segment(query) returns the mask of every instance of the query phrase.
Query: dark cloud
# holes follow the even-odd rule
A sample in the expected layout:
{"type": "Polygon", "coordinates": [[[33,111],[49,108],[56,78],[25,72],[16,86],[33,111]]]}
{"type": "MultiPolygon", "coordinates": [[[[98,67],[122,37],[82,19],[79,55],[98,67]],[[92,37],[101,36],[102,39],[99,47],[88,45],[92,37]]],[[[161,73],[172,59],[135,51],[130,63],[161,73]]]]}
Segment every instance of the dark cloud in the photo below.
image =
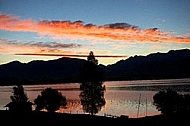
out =
{"type": "Polygon", "coordinates": [[[138,29],[138,27],[133,25],[131,25],[127,23],[112,23],[114,24],[110,24],[102,25],[107,28],[120,29],[129,29],[130,28],[134,29],[138,29]]]}
{"type": "Polygon", "coordinates": [[[41,42],[31,41],[29,42],[16,40],[12,40],[0,38],[0,45],[4,45],[2,44],[7,45],[22,46],[38,47],[42,47],[51,49],[55,49],[70,48],[78,48],[82,46],[81,44],[76,44],[72,43],[68,44],[56,42],[41,42]]]}
{"type": "MultiPolygon", "coordinates": [[[[78,55],[72,54],[74,55],[60,54],[43,54],[39,53],[41,54],[33,53],[20,53],[18,54],[14,54],[17,55],[28,55],[43,56],[55,56],[70,57],[86,57],[89,55],[78,55]]],[[[126,57],[128,56],[116,55],[95,55],[95,57],[99,57],[102,58],[100,57],[105,58],[117,58],[126,57]]]]}
{"type": "Polygon", "coordinates": [[[79,44],[75,44],[73,43],[69,44],[54,42],[28,42],[30,43],[25,43],[25,45],[35,46],[39,47],[54,48],[58,49],[63,48],[75,48],[83,46],[79,44]]]}

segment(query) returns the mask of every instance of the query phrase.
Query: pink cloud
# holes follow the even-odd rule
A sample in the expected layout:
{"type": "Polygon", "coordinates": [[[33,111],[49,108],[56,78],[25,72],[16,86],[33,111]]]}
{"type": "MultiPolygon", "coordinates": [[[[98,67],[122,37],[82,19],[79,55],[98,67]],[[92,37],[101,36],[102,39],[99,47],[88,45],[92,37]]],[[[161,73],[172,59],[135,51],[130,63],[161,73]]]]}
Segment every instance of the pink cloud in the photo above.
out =
{"type": "Polygon", "coordinates": [[[129,41],[150,42],[173,42],[186,43],[190,43],[190,38],[188,37],[179,37],[170,35],[169,32],[160,31],[159,29],[155,28],[145,29],[141,29],[136,26],[131,25],[126,23],[120,23],[108,24],[100,26],[99,26],[92,24],[84,24],[84,22],[80,21],[70,22],[72,21],[43,21],[37,22],[31,19],[23,20],[18,17],[12,16],[10,15],[0,14],[0,28],[1,30],[23,32],[34,32],[39,34],[40,35],[48,35],[57,38],[64,36],[66,36],[66,38],[73,39],[99,39],[110,40],[125,41],[129,41]]]}

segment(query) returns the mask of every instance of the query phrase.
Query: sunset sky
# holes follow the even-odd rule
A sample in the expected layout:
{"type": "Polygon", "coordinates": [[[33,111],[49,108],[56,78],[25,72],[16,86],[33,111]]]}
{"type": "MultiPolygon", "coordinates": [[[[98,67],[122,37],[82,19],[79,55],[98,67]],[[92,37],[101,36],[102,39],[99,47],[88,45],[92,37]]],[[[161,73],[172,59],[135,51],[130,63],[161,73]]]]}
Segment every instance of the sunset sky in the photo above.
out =
{"type": "Polygon", "coordinates": [[[16,60],[24,63],[34,60],[47,60],[58,59],[64,55],[67,56],[74,55],[74,57],[86,59],[86,57],[77,57],[80,55],[88,55],[90,51],[93,51],[95,56],[99,55],[104,57],[97,57],[99,64],[103,64],[106,65],[115,63],[122,59],[126,59],[131,56],[137,55],[141,55],[145,56],[151,53],[159,52],[164,53],[170,50],[186,49],[190,49],[190,0],[51,0],[0,0],[0,64],[4,64],[16,60]],[[111,57],[113,56],[127,56],[125,57],[111,57]]]}

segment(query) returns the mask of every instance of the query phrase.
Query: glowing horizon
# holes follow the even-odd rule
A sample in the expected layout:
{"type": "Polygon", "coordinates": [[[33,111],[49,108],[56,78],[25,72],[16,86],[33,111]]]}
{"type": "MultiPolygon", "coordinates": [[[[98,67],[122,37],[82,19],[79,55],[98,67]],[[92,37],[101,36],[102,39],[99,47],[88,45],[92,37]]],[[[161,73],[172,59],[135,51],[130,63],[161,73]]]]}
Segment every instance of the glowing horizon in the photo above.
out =
{"type": "MultiPolygon", "coordinates": [[[[39,54],[25,53],[21,53],[19,54],[20,53],[14,55],[27,55],[42,56],[55,56],[70,57],[87,57],[90,55],[79,55],[75,54],[71,55],[67,54],[39,54]]],[[[128,56],[118,55],[94,55],[95,57],[104,58],[123,58],[121,57],[125,58],[128,56]]]]}

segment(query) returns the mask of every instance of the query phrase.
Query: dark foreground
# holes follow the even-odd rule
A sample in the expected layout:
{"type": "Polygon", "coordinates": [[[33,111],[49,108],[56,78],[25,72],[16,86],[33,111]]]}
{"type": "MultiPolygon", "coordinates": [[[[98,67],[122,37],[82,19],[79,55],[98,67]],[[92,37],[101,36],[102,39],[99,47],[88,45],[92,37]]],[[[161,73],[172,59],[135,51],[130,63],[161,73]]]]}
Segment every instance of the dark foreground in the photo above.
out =
{"type": "Polygon", "coordinates": [[[128,118],[125,116],[121,116],[116,118],[101,116],[92,115],[80,114],[73,114],[57,113],[39,112],[21,113],[11,113],[10,111],[6,110],[1,110],[0,113],[0,120],[1,124],[8,125],[54,125],[52,126],[61,125],[81,125],[85,126],[96,125],[138,125],[145,126],[149,125],[153,126],[178,125],[184,126],[182,125],[190,125],[190,113],[188,112],[184,113],[180,113],[166,116],[160,115],[146,117],[138,118],[128,118]]]}

